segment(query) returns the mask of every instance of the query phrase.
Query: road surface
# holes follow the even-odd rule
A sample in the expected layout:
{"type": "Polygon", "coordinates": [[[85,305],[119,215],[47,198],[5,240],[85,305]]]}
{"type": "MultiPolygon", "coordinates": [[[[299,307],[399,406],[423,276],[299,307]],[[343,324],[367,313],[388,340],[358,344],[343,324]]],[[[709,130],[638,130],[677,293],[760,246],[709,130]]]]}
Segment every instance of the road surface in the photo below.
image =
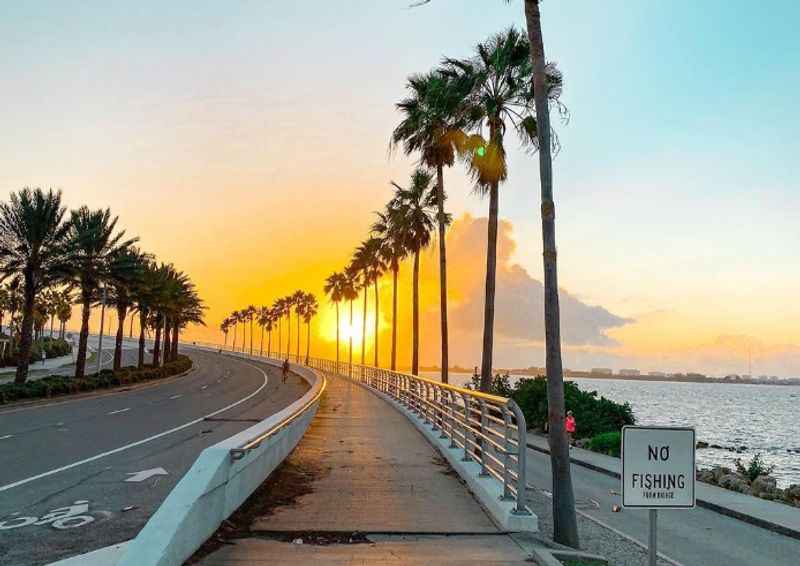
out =
{"type": "MultiPolygon", "coordinates": [[[[690,510],[660,510],[658,514],[658,550],[677,563],[689,566],[797,566],[800,562],[800,541],[743,522],[703,508],[698,507],[690,510]]],[[[612,512],[612,505],[621,505],[619,480],[574,464],[571,467],[576,504],[581,511],[628,536],[646,544],[648,540],[648,510],[625,509],[621,512],[612,512]]],[[[529,449],[527,454],[528,483],[537,489],[549,492],[552,485],[549,455],[529,449]]]]}
{"type": "Polygon", "coordinates": [[[0,409],[0,564],[38,565],[133,538],[205,447],[228,437],[287,406],[307,391],[307,384],[294,375],[283,385],[278,371],[264,365],[207,352],[183,350],[195,360],[195,369],[184,377],[131,390],[82,399],[54,400],[37,406],[0,409]],[[88,505],[87,519],[55,522],[46,514],[69,505],[88,505]],[[31,518],[38,518],[39,526],[31,518]]]}

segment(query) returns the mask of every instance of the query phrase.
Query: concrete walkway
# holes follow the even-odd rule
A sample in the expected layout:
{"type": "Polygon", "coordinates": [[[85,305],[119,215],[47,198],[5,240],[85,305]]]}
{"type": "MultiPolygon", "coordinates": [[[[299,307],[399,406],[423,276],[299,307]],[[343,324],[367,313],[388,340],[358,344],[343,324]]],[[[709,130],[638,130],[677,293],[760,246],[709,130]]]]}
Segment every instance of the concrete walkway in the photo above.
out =
{"type": "Polygon", "coordinates": [[[311,479],[306,492],[287,504],[264,508],[262,517],[256,510],[248,538],[235,538],[202,560],[204,566],[243,564],[525,564],[529,555],[514,538],[500,532],[455,474],[404,416],[369,391],[344,378],[332,377],[318,414],[305,436],[283,467],[304,470],[311,479]],[[314,543],[322,538],[327,539],[324,544],[314,543]]]}
{"type": "MultiPolygon", "coordinates": [[[[697,505],[794,538],[800,539],[800,509],[787,505],[728,490],[698,481],[696,486],[697,505]]],[[[621,459],[578,448],[574,448],[570,451],[571,461],[575,464],[619,478],[621,474],[621,459]]],[[[541,435],[528,434],[528,446],[537,451],[549,453],[547,438],[541,435]]]]}

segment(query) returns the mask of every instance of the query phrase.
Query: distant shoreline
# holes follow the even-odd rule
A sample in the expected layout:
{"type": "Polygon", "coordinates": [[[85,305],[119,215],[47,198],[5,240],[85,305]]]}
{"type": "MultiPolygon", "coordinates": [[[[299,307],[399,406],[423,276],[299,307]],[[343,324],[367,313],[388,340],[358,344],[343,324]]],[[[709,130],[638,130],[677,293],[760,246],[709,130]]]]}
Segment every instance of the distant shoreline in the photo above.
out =
{"type": "MultiPolygon", "coordinates": [[[[708,383],[724,385],[735,384],[743,384],[785,386],[800,386],[800,378],[788,378],[772,380],[761,380],[757,378],[745,378],[741,377],[737,379],[715,378],[695,374],[691,375],[677,376],[623,375],[613,374],[607,375],[589,372],[568,371],[564,373],[565,378],[573,378],[607,380],[616,380],[687,383],[708,383]]],[[[495,369],[494,373],[507,374],[514,376],[535,377],[544,376],[544,368],[537,368],[536,370],[524,369],[495,369]]],[[[450,373],[473,375],[473,370],[459,367],[449,368],[450,373]]],[[[419,371],[430,372],[441,372],[439,367],[422,367],[419,371]]]]}

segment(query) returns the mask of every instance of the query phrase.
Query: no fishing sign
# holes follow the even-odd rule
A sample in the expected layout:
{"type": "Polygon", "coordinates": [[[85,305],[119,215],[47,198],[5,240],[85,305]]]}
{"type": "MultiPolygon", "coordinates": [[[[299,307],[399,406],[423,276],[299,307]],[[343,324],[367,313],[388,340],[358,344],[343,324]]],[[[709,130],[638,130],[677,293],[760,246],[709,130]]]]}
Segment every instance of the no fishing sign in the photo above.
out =
{"type": "Polygon", "coordinates": [[[662,508],[691,508],[695,506],[695,430],[690,428],[625,426],[622,430],[622,507],[655,509],[662,508]]]}

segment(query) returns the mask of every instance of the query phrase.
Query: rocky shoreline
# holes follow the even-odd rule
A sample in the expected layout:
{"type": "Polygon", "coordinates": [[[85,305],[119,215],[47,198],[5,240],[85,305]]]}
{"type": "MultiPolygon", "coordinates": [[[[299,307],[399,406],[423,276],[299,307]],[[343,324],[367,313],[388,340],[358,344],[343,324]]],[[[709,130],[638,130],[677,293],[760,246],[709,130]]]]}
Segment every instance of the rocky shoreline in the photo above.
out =
{"type": "Polygon", "coordinates": [[[793,484],[784,489],[777,487],[777,480],[768,474],[760,475],[753,480],[734,470],[724,466],[715,466],[697,471],[696,476],[697,480],[733,491],[794,506],[800,508],[800,484],[793,484]]]}

